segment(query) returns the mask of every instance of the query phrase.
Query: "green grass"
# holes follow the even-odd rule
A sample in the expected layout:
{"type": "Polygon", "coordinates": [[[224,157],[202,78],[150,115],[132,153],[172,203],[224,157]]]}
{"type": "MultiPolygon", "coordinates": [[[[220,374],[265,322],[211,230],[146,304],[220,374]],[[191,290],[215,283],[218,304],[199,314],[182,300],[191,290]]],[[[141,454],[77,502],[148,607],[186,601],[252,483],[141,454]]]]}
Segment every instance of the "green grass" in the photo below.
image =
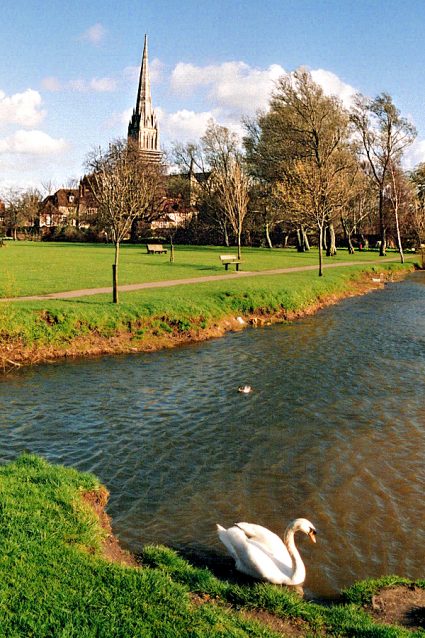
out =
{"type": "MultiPolygon", "coordinates": [[[[251,314],[273,314],[285,312],[300,312],[332,295],[342,293],[352,286],[353,279],[360,277],[365,270],[376,274],[376,265],[334,268],[327,271],[326,276],[319,278],[316,271],[296,272],[290,274],[214,281],[166,288],[150,289],[121,294],[119,305],[111,304],[110,295],[99,295],[68,300],[18,301],[0,303],[0,346],[17,340],[26,347],[34,345],[42,347],[48,344],[64,348],[77,337],[95,335],[106,338],[122,333],[130,334],[135,346],[143,346],[153,335],[157,337],[182,334],[211,328],[226,317],[247,316],[251,314]]],[[[386,269],[400,269],[400,264],[385,264],[386,269]]]]}
{"type": "Polygon", "coordinates": [[[163,547],[146,547],[143,556],[143,567],[139,569],[106,562],[102,557],[101,544],[105,534],[92,510],[82,499],[83,492],[102,489],[94,475],[80,473],[72,469],[52,465],[33,455],[24,455],[14,462],[0,466],[0,633],[1,637],[28,638],[149,637],[270,637],[277,635],[268,628],[239,612],[245,609],[264,609],[282,618],[302,619],[305,623],[305,635],[361,636],[372,638],[389,638],[415,635],[399,628],[381,626],[372,621],[361,608],[364,599],[330,607],[306,602],[287,589],[266,584],[238,585],[217,578],[207,569],[195,568],[171,550],[163,547]]]}
{"type": "MultiPolygon", "coordinates": [[[[21,296],[111,286],[114,249],[112,245],[97,244],[50,243],[24,242],[8,242],[0,251],[0,297],[21,296]]],[[[121,250],[119,273],[119,284],[139,283],[223,274],[224,269],[219,260],[219,255],[224,252],[236,252],[233,248],[211,247],[175,246],[175,263],[170,263],[168,255],[147,255],[144,245],[122,245],[121,250]]],[[[256,272],[263,270],[311,265],[318,265],[317,249],[306,253],[298,253],[293,249],[279,249],[245,248],[243,252],[242,270],[256,272]]],[[[325,263],[371,261],[379,259],[377,251],[358,252],[349,256],[346,250],[339,250],[335,257],[325,259],[325,263]]],[[[398,255],[393,252],[394,260],[398,261],[398,255]]]]}
{"type": "MultiPolygon", "coordinates": [[[[94,336],[105,339],[126,334],[131,347],[145,348],[153,338],[192,338],[206,330],[214,329],[225,318],[255,314],[274,315],[302,311],[333,295],[342,293],[351,287],[353,279],[361,277],[364,272],[375,273],[384,270],[398,270],[402,268],[395,254],[393,262],[373,263],[369,265],[357,265],[358,258],[376,262],[377,253],[359,253],[350,257],[342,251],[329,263],[336,264],[350,259],[352,266],[328,269],[323,277],[318,277],[317,270],[279,275],[255,276],[260,270],[316,264],[317,252],[299,254],[292,250],[245,249],[244,254],[244,268],[252,270],[253,276],[163,288],[147,289],[120,294],[120,305],[112,305],[110,293],[68,300],[14,301],[0,303],[0,348],[4,362],[10,359],[8,352],[26,348],[55,348],[58,354],[79,338],[90,340],[94,336]]],[[[4,266],[0,273],[3,296],[28,294],[106,285],[112,259],[112,247],[103,245],[45,244],[18,241],[0,249],[0,257],[4,266]]],[[[167,256],[144,254],[142,246],[123,246],[121,272],[121,282],[176,279],[190,276],[225,273],[218,259],[221,247],[177,247],[175,264],[170,264],[167,256]]],[[[413,268],[411,263],[404,266],[407,270],[413,268]]]]}

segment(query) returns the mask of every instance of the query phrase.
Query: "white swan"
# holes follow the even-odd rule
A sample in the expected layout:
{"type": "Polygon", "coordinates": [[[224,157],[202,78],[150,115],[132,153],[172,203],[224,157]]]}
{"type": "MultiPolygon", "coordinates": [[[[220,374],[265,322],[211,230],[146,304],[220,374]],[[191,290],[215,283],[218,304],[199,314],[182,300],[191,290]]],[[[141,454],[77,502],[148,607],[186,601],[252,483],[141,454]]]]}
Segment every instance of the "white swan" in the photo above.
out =
{"type": "Polygon", "coordinates": [[[295,545],[294,538],[295,532],[301,531],[308,535],[312,541],[316,543],[316,530],[312,523],[303,518],[298,518],[289,524],[284,535],[284,541],[268,529],[259,525],[246,523],[238,523],[227,529],[217,524],[218,536],[236,562],[236,569],[255,578],[277,584],[296,586],[304,582],[306,574],[305,566],[295,545]]]}

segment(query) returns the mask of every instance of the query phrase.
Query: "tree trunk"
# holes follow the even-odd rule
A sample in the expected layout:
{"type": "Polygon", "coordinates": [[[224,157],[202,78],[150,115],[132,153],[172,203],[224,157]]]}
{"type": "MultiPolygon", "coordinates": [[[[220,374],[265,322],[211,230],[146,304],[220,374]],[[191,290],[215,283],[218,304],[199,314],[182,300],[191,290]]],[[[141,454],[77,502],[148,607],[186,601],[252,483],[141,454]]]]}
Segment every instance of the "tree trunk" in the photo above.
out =
{"type": "Polygon", "coordinates": [[[404,256],[400,231],[398,213],[396,209],[395,212],[396,229],[397,237],[397,242],[400,255],[401,262],[403,265],[404,261],[404,256]]]}
{"type": "Polygon", "coordinates": [[[224,242],[226,247],[229,247],[229,238],[227,228],[227,226],[225,222],[223,226],[224,242]]]}
{"type": "Polygon", "coordinates": [[[296,231],[297,243],[297,252],[304,252],[302,236],[300,227],[299,229],[298,227],[296,231]]]}
{"type": "Polygon", "coordinates": [[[323,226],[320,226],[319,229],[319,276],[323,275],[322,269],[323,253],[323,226]]]}
{"type": "Polygon", "coordinates": [[[351,233],[347,235],[348,248],[348,252],[349,254],[353,254],[355,253],[353,244],[352,243],[351,233]]]}
{"type": "Polygon", "coordinates": [[[336,243],[335,232],[333,223],[328,224],[328,235],[329,239],[327,243],[327,256],[334,256],[337,254],[336,243]]]}
{"type": "Polygon", "coordinates": [[[113,303],[118,303],[118,274],[119,252],[119,242],[115,242],[115,259],[114,263],[112,267],[113,275],[113,303]]]}
{"type": "Polygon", "coordinates": [[[238,258],[240,261],[241,257],[241,228],[239,228],[238,231],[237,240],[238,258]]]}
{"type": "Polygon", "coordinates": [[[310,247],[308,238],[307,234],[303,225],[302,224],[301,229],[303,244],[303,250],[306,252],[310,250],[310,247]]]}
{"type": "Polygon", "coordinates": [[[269,222],[266,222],[265,225],[265,232],[266,242],[269,249],[273,248],[269,232],[269,226],[270,226],[269,222]]]}
{"type": "Polygon", "coordinates": [[[384,195],[381,187],[379,194],[379,213],[380,235],[380,242],[381,240],[380,249],[380,256],[386,256],[386,231],[384,223],[384,195]]]}

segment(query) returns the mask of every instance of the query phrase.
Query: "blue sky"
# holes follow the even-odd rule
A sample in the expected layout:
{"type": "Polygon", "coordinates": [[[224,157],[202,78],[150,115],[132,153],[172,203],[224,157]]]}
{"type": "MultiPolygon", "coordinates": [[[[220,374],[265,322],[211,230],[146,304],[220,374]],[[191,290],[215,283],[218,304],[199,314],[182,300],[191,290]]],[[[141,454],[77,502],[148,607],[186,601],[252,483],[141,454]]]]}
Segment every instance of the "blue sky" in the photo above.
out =
{"type": "Polygon", "coordinates": [[[307,66],[326,91],[337,94],[347,105],[354,91],[374,96],[383,91],[389,92],[404,116],[412,119],[418,129],[418,139],[406,158],[409,166],[425,159],[425,1],[355,0],[216,0],[212,3],[201,0],[130,0],[112,1],[2,0],[0,27],[0,192],[11,186],[37,186],[51,182],[58,187],[83,174],[85,156],[96,145],[104,146],[112,139],[126,135],[129,116],[135,102],[144,34],[148,34],[153,100],[159,118],[162,144],[165,148],[174,140],[184,141],[201,136],[210,117],[240,132],[240,117],[265,107],[275,78],[300,66],[307,66]]]}

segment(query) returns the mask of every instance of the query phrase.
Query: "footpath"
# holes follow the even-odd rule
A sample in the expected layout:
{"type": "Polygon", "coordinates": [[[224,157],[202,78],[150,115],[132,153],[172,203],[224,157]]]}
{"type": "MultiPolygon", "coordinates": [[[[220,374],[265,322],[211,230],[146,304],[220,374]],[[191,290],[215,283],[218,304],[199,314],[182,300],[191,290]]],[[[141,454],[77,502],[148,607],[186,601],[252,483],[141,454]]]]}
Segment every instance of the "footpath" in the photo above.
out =
{"type": "MultiPolygon", "coordinates": [[[[118,286],[118,292],[130,292],[144,289],[159,288],[191,284],[248,277],[256,277],[270,275],[276,275],[313,270],[318,270],[318,264],[314,265],[259,271],[241,271],[219,275],[213,275],[181,279],[121,285],[118,286]]],[[[15,301],[25,301],[51,299],[66,299],[103,294],[112,294],[112,287],[93,288],[52,293],[19,297],[0,298],[0,301],[6,302],[15,301]]],[[[388,258],[381,258],[375,261],[337,262],[330,264],[324,264],[321,268],[326,269],[338,267],[345,267],[363,265],[369,265],[387,262],[393,262],[398,259],[394,257],[388,258]]]]}

